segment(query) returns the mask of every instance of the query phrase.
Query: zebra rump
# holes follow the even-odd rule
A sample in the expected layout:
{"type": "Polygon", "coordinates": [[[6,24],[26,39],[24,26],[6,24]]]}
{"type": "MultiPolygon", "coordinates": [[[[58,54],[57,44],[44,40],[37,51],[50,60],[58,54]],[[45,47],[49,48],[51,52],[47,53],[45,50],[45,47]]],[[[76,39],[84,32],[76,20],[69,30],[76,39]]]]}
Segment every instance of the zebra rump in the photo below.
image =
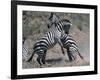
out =
{"type": "Polygon", "coordinates": [[[82,60],[83,58],[84,57],[80,54],[76,41],[68,34],[69,35],[65,34],[61,37],[61,41],[62,43],[64,48],[67,49],[68,56],[70,61],[71,61],[75,60],[77,55],[79,55],[82,60]]]}
{"type": "Polygon", "coordinates": [[[36,54],[38,55],[37,61],[38,61],[40,65],[45,64],[45,59],[47,50],[53,47],[57,42],[55,38],[53,37],[55,37],[55,33],[52,31],[48,32],[47,32],[44,37],[43,37],[34,44],[33,50],[34,50],[30,58],[27,60],[28,62],[31,61],[35,53],[36,54]]]}

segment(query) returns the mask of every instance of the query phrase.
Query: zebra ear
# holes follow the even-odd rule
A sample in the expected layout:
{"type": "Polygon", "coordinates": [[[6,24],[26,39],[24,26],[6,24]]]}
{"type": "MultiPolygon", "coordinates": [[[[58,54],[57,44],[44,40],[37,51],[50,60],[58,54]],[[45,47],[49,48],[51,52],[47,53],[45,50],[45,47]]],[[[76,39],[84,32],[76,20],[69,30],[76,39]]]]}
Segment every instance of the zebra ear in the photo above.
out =
{"type": "Polygon", "coordinates": [[[55,13],[51,12],[51,16],[55,15],[53,14],[55,13]]]}
{"type": "Polygon", "coordinates": [[[57,15],[53,12],[51,12],[51,13],[52,18],[54,14],[59,20],[59,16],[57,15]]]}

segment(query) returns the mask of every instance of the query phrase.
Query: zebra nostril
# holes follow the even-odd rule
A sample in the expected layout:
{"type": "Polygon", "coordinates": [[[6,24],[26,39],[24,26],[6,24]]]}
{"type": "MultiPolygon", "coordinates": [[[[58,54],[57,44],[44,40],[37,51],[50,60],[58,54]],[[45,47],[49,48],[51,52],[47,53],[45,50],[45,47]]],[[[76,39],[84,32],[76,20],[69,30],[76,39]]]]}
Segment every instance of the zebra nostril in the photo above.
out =
{"type": "Polygon", "coordinates": [[[50,25],[48,23],[47,27],[50,28],[50,25]]]}

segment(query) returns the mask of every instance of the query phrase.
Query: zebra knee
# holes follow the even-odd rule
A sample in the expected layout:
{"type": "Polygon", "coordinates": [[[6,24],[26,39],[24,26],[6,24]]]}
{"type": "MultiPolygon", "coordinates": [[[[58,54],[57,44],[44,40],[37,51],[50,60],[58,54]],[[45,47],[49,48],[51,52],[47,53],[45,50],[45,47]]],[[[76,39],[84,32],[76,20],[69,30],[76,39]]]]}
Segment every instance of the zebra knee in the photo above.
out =
{"type": "Polygon", "coordinates": [[[68,53],[68,57],[70,62],[74,61],[73,60],[73,57],[71,53],[68,53]]]}

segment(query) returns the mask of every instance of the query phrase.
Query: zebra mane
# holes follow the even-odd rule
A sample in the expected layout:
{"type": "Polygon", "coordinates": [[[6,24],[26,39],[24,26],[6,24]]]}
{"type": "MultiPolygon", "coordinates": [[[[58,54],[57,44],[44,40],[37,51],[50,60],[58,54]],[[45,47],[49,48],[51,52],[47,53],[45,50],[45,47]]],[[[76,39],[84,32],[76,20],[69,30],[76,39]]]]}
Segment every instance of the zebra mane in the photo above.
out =
{"type": "Polygon", "coordinates": [[[60,20],[66,22],[71,23],[71,21],[67,19],[64,19],[60,20]]]}
{"type": "MultiPolygon", "coordinates": [[[[54,24],[56,25],[63,22],[64,23],[63,28],[65,24],[66,25],[72,25],[71,21],[70,21],[67,19],[64,19],[60,20],[54,24]]],[[[70,27],[69,26],[69,28],[70,28],[70,27]]]]}

